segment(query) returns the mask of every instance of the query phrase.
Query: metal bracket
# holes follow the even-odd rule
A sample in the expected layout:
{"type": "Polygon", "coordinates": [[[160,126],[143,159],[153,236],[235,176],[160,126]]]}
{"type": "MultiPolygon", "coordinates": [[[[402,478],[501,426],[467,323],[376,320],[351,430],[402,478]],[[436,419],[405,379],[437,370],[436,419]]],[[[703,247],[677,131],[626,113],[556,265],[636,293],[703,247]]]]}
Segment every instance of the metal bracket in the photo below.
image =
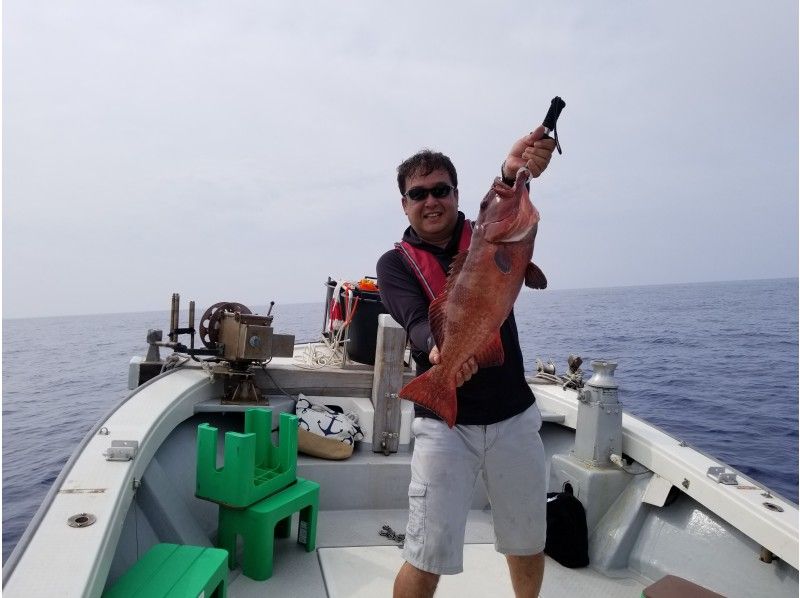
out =
{"type": "Polygon", "coordinates": [[[388,456],[391,452],[388,447],[388,441],[395,438],[399,438],[399,433],[393,432],[387,432],[385,431],[381,433],[381,439],[380,446],[384,454],[384,455],[388,456]]]}
{"type": "Polygon", "coordinates": [[[710,467],[707,472],[707,476],[719,483],[730,485],[737,485],[738,483],[735,472],[726,471],[725,467],[710,467]]]}
{"type": "Polygon", "coordinates": [[[134,459],[138,451],[138,441],[128,440],[113,440],[110,447],[105,451],[103,453],[107,461],[128,461],[134,459]]]}

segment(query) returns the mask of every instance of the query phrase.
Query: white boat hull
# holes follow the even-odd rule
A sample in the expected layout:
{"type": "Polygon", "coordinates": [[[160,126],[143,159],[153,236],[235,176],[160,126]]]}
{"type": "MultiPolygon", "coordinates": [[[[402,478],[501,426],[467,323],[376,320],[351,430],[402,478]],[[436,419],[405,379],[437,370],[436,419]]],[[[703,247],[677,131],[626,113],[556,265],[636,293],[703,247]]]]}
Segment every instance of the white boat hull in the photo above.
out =
{"type": "MultiPolygon", "coordinates": [[[[241,430],[241,407],[219,404],[221,388],[202,368],[189,366],[163,375],[139,388],[91,432],[66,467],[3,571],[6,596],[100,596],[104,588],[125,572],[148,547],[160,541],[212,546],[216,533],[216,505],[194,497],[195,429],[206,420],[223,430],[241,430]],[[104,454],[115,440],[138,442],[137,454],[131,461],[109,461],[104,454]],[[69,517],[89,513],[96,521],[87,527],[69,527],[69,517]]],[[[623,452],[635,460],[639,472],[619,474],[625,483],[600,512],[589,512],[591,568],[574,572],[549,561],[542,596],[637,594],[645,585],[669,573],[685,577],[728,596],[796,596],[798,592],[798,506],[779,497],[764,498],[765,488],[739,474],[739,487],[720,484],[707,476],[708,467],[723,465],[627,413],[623,417],[623,452]],[[770,564],[758,560],[763,548],[779,557],[770,564]],[[765,508],[765,501],[777,505],[781,512],[765,508]]],[[[279,540],[273,579],[259,583],[231,570],[230,596],[282,595],[347,596],[386,594],[400,561],[400,551],[377,533],[384,524],[403,532],[405,525],[410,454],[408,445],[388,457],[362,446],[347,462],[331,462],[300,455],[297,475],[320,482],[322,489],[316,554],[307,555],[293,540],[279,540]]],[[[480,483],[468,522],[465,574],[443,581],[441,595],[468,595],[487,579],[493,588],[508,582],[502,557],[487,558],[493,551],[490,506],[480,483]]],[[[542,429],[552,490],[556,489],[574,443],[578,404],[575,392],[550,385],[532,385],[545,422],[542,429]]],[[[300,371],[289,358],[272,362],[270,380],[291,393],[367,397],[371,371],[363,369],[310,373],[300,371]]],[[[274,408],[292,409],[289,399],[274,399],[274,408]]]]}

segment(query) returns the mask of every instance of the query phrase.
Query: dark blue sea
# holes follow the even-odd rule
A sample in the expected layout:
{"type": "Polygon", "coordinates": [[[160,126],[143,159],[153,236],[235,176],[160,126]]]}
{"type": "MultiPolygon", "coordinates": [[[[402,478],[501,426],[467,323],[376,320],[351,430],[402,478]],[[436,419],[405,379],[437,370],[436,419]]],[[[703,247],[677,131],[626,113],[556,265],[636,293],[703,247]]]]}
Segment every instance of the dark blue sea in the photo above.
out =
{"type": "MultiPolygon", "coordinates": [[[[563,374],[569,353],[582,355],[587,379],[592,358],[614,359],[619,363],[616,373],[625,409],[754,478],[795,503],[798,498],[798,279],[592,289],[533,291],[523,289],[515,310],[527,371],[535,371],[536,358],[552,359],[563,374]]],[[[68,457],[91,426],[127,394],[128,363],[132,355],[145,355],[148,328],[169,329],[169,316],[166,312],[3,320],[3,450],[3,559],[4,563],[68,457]]],[[[275,331],[294,333],[298,342],[318,339],[324,312],[322,296],[318,304],[275,306],[275,331]]],[[[263,314],[262,306],[248,306],[263,314]]]]}

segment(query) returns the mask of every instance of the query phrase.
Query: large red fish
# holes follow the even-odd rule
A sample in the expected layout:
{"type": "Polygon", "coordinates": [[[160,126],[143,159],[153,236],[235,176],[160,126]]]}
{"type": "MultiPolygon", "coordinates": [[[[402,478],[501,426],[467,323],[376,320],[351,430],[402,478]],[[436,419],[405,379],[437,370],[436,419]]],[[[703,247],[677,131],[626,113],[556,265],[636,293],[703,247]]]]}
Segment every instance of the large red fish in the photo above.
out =
{"type": "Polygon", "coordinates": [[[430,305],[429,317],[432,333],[441,356],[441,362],[400,389],[399,395],[423,406],[437,414],[451,427],[455,424],[457,411],[456,374],[470,357],[475,357],[479,368],[503,364],[504,356],[499,329],[510,313],[523,283],[534,288],[544,288],[546,281],[540,269],[531,262],[539,214],[531,202],[526,184],[532,174],[526,168],[518,170],[513,188],[498,178],[482,201],[468,251],[459,253],[453,261],[445,288],[430,305]]]}

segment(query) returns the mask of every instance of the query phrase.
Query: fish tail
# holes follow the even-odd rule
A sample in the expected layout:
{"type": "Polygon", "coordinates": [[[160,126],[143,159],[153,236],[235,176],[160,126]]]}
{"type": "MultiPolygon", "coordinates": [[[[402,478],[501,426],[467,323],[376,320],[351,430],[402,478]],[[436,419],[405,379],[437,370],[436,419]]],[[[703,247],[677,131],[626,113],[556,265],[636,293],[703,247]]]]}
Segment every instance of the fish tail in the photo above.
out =
{"type": "Polygon", "coordinates": [[[400,390],[399,396],[428,409],[440,417],[452,428],[455,423],[457,410],[456,387],[454,381],[449,383],[440,366],[433,366],[431,369],[411,381],[400,390]]]}

